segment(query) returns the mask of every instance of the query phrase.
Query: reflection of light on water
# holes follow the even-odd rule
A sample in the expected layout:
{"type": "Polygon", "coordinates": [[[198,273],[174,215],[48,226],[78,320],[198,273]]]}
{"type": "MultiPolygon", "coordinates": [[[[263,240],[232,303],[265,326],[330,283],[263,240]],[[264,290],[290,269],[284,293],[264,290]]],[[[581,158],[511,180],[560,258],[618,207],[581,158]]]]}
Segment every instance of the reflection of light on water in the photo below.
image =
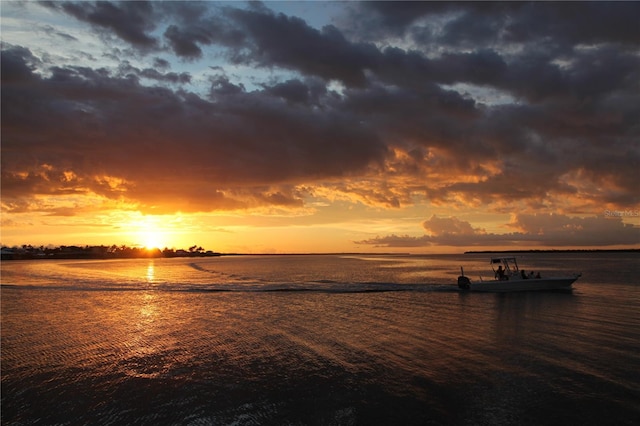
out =
{"type": "MultiPolygon", "coordinates": [[[[162,330],[158,322],[159,316],[158,294],[153,291],[146,291],[131,300],[133,310],[129,322],[128,337],[125,342],[128,350],[125,354],[121,364],[125,374],[135,377],[150,378],[156,378],[168,369],[168,362],[162,355],[162,348],[165,343],[162,337],[162,330]]],[[[153,279],[153,265],[149,265],[150,279],[153,279]]]]}
{"type": "Polygon", "coordinates": [[[155,273],[154,262],[152,261],[149,262],[147,269],[146,278],[148,282],[153,282],[155,277],[155,273]]]}
{"type": "Polygon", "coordinates": [[[150,322],[152,322],[157,310],[156,301],[156,294],[146,293],[143,298],[143,302],[140,309],[141,320],[140,323],[142,329],[150,322]]]}

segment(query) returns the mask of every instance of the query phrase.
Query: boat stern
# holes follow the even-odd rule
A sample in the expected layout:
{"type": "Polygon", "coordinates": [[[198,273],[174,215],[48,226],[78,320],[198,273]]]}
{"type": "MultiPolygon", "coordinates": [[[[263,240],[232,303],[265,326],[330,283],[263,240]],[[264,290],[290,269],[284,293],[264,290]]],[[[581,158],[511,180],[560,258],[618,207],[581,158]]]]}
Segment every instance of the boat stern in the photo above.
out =
{"type": "Polygon", "coordinates": [[[458,277],[458,286],[460,289],[469,290],[471,286],[471,282],[469,278],[463,275],[462,275],[458,277]]]}

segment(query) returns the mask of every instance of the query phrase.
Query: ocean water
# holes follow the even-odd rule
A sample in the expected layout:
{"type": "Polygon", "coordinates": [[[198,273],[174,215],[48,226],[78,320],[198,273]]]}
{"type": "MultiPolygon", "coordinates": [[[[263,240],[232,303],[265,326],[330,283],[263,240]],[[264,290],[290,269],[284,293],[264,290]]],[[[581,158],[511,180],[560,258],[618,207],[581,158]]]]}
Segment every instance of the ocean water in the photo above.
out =
{"type": "Polygon", "coordinates": [[[461,265],[470,277],[491,276],[487,255],[397,256],[251,256],[171,259],[6,261],[1,263],[1,423],[8,425],[385,425],[396,424],[411,425],[636,425],[640,419],[640,258],[637,253],[554,254],[519,255],[520,266],[547,274],[578,271],[583,274],[570,293],[483,294],[459,292],[455,284],[461,265]]]}

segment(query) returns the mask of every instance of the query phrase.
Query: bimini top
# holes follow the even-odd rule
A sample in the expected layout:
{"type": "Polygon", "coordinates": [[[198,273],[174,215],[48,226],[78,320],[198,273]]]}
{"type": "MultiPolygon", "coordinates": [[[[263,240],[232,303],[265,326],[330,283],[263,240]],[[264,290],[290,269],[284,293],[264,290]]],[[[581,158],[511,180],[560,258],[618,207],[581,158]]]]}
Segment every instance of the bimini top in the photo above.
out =
{"type": "Polygon", "coordinates": [[[491,258],[491,263],[495,264],[500,263],[504,263],[505,261],[510,262],[516,262],[516,258],[514,257],[502,257],[500,258],[491,258]]]}
{"type": "Polygon", "coordinates": [[[505,270],[510,273],[515,273],[519,272],[517,262],[515,257],[501,257],[499,258],[491,258],[490,264],[502,264],[505,270]]]}

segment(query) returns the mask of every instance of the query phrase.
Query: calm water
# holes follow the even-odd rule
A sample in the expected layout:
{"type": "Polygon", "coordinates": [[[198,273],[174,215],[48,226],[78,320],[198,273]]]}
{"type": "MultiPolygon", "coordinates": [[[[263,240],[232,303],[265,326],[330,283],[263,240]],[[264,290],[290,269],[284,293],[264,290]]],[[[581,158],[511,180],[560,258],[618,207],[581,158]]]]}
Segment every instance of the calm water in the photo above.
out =
{"type": "Polygon", "coordinates": [[[458,292],[454,284],[461,264],[469,276],[490,276],[486,256],[303,256],[97,261],[2,261],[1,320],[1,418],[3,424],[110,424],[251,425],[452,424],[456,425],[637,424],[640,414],[640,257],[636,254],[541,254],[520,256],[521,267],[545,273],[583,271],[573,293],[471,294],[458,292]]]}

